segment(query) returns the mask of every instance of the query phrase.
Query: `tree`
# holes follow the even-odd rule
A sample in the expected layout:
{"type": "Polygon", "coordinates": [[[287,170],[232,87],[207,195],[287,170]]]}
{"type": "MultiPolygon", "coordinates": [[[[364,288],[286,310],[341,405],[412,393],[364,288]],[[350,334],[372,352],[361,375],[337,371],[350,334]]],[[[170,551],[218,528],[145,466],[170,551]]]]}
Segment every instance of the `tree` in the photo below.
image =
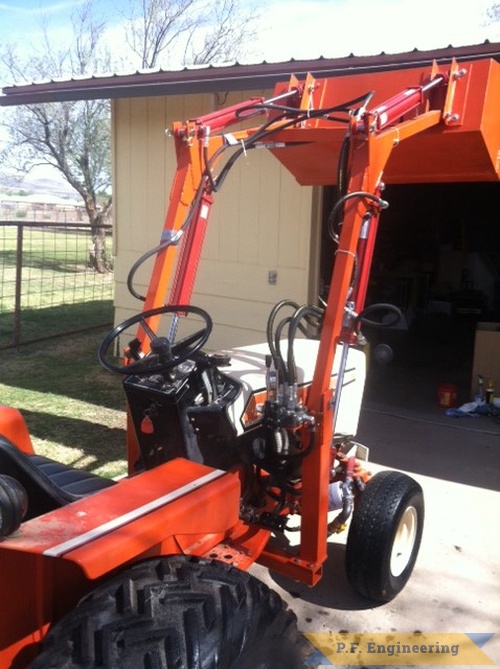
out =
{"type": "MultiPolygon", "coordinates": [[[[0,63],[15,83],[30,82],[44,78],[67,78],[74,75],[90,76],[100,72],[116,70],[117,63],[139,61],[142,68],[167,67],[190,64],[206,64],[243,55],[244,44],[251,43],[258,16],[250,11],[245,14],[238,4],[239,0],[223,0],[219,3],[211,3],[206,0],[129,0],[129,12],[122,24],[129,53],[114,54],[104,47],[107,27],[104,19],[96,21],[92,0],[84,0],[72,17],[72,28],[66,45],[55,48],[46,23],[41,24],[42,44],[27,56],[22,57],[14,45],[6,45],[0,52],[0,63]]],[[[9,160],[27,171],[37,164],[48,164],[56,168],[83,199],[92,230],[91,265],[97,272],[106,272],[109,266],[105,254],[105,232],[101,224],[111,207],[110,184],[110,102],[97,99],[21,106],[14,109],[3,124],[8,128],[10,140],[1,157],[4,164],[9,160]]]]}
{"type": "Polygon", "coordinates": [[[17,107],[10,122],[11,140],[5,152],[14,151],[18,157],[23,156],[26,171],[35,165],[48,164],[56,168],[82,198],[91,227],[92,243],[88,261],[92,268],[101,273],[108,271],[109,264],[105,254],[105,230],[101,225],[111,206],[111,197],[109,193],[110,134],[109,115],[109,105],[102,101],[78,101],[17,107]]]}
{"type": "Polygon", "coordinates": [[[209,3],[203,0],[129,0],[129,11],[124,16],[125,39],[133,54],[138,58],[141,68],[170,67],[180,65],[198,65],[239,58],[245,54],[245,48],[251,44],[256,32],[258,16],[252,8],[243,11],[238,0],[221,0],[221,2],[209,3]]]}
{"type": "Polygon", "coordinates": [[[500,4],[495,4],[488,8],[486,11],[489,21],[489,23],[499,22],[500,20],[500,4]]]}
{"type": "Polygon", "coordinates": [[[244,55],[245,45],[256,36],[258,17],[252,9],[244,15],[238,9],[237,0],[223,0],[218,3],[213,3],[204,30],[200,31],[204,36],[200,44],[196,39],[200,33],[192,33],[190,61],[194,64],[206,64],[227,61],[244,55]]]}
{"type": "MultiPolygon", "coordinates": [[[[83,200],[91,227],[92,244],[89,254],[89,262],[92,268],[101,273],[108,271],[109,265],[105,252],[105,230],[102,223],[111,206],[110,183],[110,121],[109,102],[101,100],[86,100],[45,104],[23,105],[12,110],[3,124],[7,127],[10,139],[2,153],[2,160],[6,163],[16,161],[16,165],[26,172],[38,164],[52,165],[75,190],[83,200]]],[[[99,40],[104,25],[94,22],[90,3],[85,3],[73,17],[72,26],[71,46],[57,50],[51,45],[45,25],[42,30],[43,36],[41,49],[22,59],[11,44],[0,53],[0,61],[17,83],[47,77],[91,74],[104,65],[110,56],[100,49],[99,40]]]]}
{"type": "Polygon", "coordinates": [[[195,6],[198,0],[143,0],[139,3],[130,0],[129,5],[129,12],[124,23],[125,39],[131,50],[140,61],[140,67],[145,69],[157,67],[160,60],[171,60],[173,47],[186,34],[191,32],[196,22],[196,15],[195,6]]]}

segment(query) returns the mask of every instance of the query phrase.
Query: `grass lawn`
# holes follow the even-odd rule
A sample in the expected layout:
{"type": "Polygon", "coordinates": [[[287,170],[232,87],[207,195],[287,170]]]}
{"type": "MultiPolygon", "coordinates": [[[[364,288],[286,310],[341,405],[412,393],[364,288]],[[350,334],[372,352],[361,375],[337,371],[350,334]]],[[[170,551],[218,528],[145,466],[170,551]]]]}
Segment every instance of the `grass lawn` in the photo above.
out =
{"type": "MultiPolygon", "coordinates": [[[[88,269],[90,237],[89,232],[77,232],[67,228],[56,229],[48,225],[40,228],[27,227],[23,229],[22,254],[22,309],[46,307],[61,303],[61,297],[70,296],[70,303],[86,302],[90,299],[105,299],[112,296],[113,282],[113,274],[97,275],[88,269]]],[[[20,251],[16,228],[0,226],[0,236],[2,283],[0,291],[3,312],[13,310],[15,292],[17,255],[20,251]]]]}
{"type": "Polygon", "coordinates": [[[125,398],[121,385],[121,377],[103,369],[97,360],[97,349],[107,330],[103,329],[23,347],[17,350],[3,350],[0,362],[0,403],[18,408],[26,420],[36,453],[112,478],[126,472],[125,434],[125,398]]]}

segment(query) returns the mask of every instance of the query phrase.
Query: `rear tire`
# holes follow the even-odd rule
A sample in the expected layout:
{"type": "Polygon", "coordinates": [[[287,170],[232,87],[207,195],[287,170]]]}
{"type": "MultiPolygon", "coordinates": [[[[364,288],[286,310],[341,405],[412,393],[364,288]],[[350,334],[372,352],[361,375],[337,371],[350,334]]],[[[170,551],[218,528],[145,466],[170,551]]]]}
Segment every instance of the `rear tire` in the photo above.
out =
{"type": "Polygon", "coordinates": [[[413,570],[421,542],[424,518],[424,502],[422,488],[415,480],[403,473],[394,471],[384,471],[375,475],[368,483],[355,507],[346,545],[346,571],[349,582],[359,594],[377,602],[387,602],[394,598],[405,586],[413,570]]]}
{"type": "Polygon", "coordinates": [[[42,652],[31,665],[29,669],[71,669],[75,668],[140,669],[296,669],[304,666],[301,651],[301,638],[297,631],[295,614],[287,610],[281,598],[256,578],[229,565],[182,556],[173,556],[139,563],[111,580],[83,599],[77,608],[56,624],[47,635],[42,652]]]}

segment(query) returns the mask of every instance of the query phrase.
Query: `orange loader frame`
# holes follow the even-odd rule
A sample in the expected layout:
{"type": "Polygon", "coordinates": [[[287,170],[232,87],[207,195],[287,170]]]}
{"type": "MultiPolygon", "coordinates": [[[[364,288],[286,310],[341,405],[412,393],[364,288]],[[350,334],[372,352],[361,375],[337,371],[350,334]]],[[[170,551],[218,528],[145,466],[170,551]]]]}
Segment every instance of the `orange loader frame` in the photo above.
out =
{"type": "MultiPolygon", "coordinates": [[[[385,168],[394,150],[407,140],[433,128],[456,130],[462,127],[465,102],[472,105],[466,67],[454,61],[446,71],[434,64],[430,71],[420,71],[421,84],[397,93],[371,110],[363,109],[350,118],[348,133],[351,137],[348,161],[350,174],[346,192],[373,194],[373,199],[358,198],[347,201],[324,318],[315,372],[305,404],[316,419],[317,446],[303,463],[302,526],[299,553],[293,555],[266,544],[267,530],[246,527],[245,536],[250,532],[258,545],[266,546],[257,557],[259,562],[292,578],[314,585],[321,579],[327,546],[328,473],[331,466],[331,447],[334,427],[333,390],[330,384],[336,344],[351,340],[352,333],[344,327],[346,306],[349,301],[352,312],[359,313],[364,306],[380,211],[385,168]],[[348,296],[355,258],[363,256],[363,268],[353,295],[348,296]],[[369,213],[369,233],[360,234],[369,213]]],[[[202,196],[196,196],[204,179],[204,167],[220,150],[227,138],[221,131],[265,111],[264,99],[258,97],[186,123],[175,123],[171,133],[175,141],[178,166],[164,228],[168,235],[176,235],[183,227],[192,203],[196,202],[193,220],[176,264],[178,248],[172,245],[158,255],[143,310],[162,306],[170,286],[169,304],[189,304],[212,200],[211,182],[205,182],[202,196]]],[[[281,121],[268,127],[272,143],[268,147],[302,183],[332,184],[331,167],[340,150],[346,136],[345,126],[316,118],[281,129],[281,121]]],[[[305,112],[331,106],[340,95],[346,96],[346,91],[334,92],[334,98],[330,100],[329,80],[316,80],[310,74],[303,83],[293,77],[289,83],[276,86],[272,102],[286,100],[305,112]]],[[[231,131],[230,142],[244,144],[255,135],[258,129],[231,131]]],[[[136,455],[135,435],[129,431],[129,453],[136,455]]],[[[447,171],[452,172],[453,156],[449,156],[447,171]]]]}
{"type": "MultiPolygon", "coordinates": [[[[403,73],[419,83],[402,91],[401,73],[384,73],[379,82],[394,93],[371,109],[361,107],[348,121],[349,148],[347,193],[365,194],[346,199],[313,380],[304,402],[316,422],[316,445],[302,463],[302,527],[298,552],[288,552],[269,543],[271,531],[239,519],[240,471],[227,472],[179,459],[119,481],[115,486],[23,523],[17,532],[0,540],[0,588],[4,604],[0,608],[0,667],[24,668],[35,655],[50,625],[73,607],[81,597],[124,566],[146,557],[181,553],[220,560],[245,570],[256,561],[289,577],[313,585],[320,581],[327,554],[328,481],[331,467],[335,417],[331,373],[337,344],[351,343],[353,332],[346,324],[346,313],[359,313],[364,305],[383,194],[383,176],[413,172],[413,180],[419,180],[417,164],[412,165],[416,135],[426,137],[421,146],[468,144],[471,132],[476,134],[472,180],[496,180],[499,176],[499,134],[490,117],[490,109],[498,108],[500,85],[498,65],[488,60],[467,64],[417,69],[403,73]],[[354,293],[351,288],[355,257],[362,258],[362,267],[354,293]],[[392,153],[401,152],[408,142],[407,159],[391,164],[392,153]]],[[[310,75],[303,83],[295,79],[276,86],[273,101],[302,110],[301,123],[275,118],[262,99],[254,99],[195,120],[172,125],[178,165],[161,239],[177,240],[157,254],[143,310],[170,304],[189,304],[211,206],[215,191],[205,166],[216,168],[222,145],[228,142],[243,146],[259,138],[259,128],[227,130],[260,114],[268,114],[266,139],[262,143],[304,184],[334,184],[332,168],[346,137],[346,126],[315,115],[313,111],[334,105],[351,86],[349,79],[316,80],[310,75]]],[[[32,445],[17,411],[3,407],[0,411],[0,431],[23,451],[32,453],[32,445]]],[[[432,162],[443,180],[452,178],[459,162],[454,155],[440,155],[432,162]]],[[[138,444],[129,424],[127,442],[129,465],[137,460],[138,444]]],[[[140,328],[137,335],[146,351],[149,342],[140,328]]],[[[147,324],[154,330],[158,323],[152,317],[147,324]]]]}

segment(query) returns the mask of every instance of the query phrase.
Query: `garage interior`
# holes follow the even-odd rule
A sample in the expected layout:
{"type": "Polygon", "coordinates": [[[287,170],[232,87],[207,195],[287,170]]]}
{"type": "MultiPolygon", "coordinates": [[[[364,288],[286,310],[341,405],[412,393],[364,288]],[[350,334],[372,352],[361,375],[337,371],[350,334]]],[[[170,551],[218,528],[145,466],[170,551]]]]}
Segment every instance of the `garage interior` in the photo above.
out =
{"type": "MultiPolygon", "coordinates": [[[[382,401],[390,405],[427,409],[438,407],[438,389],[443,383],[457,386],[457,405],[468,402],[474,393],[472,374],[476,328],[479,322],[500,322],[500,244],[498,240],[498,207],[500,188],[498,183],[475,182],[399,185],[388,185],[383,193],[390,206],[381,213],[370,283],[366,305],[381,302],[398,305],[406,320],[393,327],[381,329],[363,328],[370,350],[366,396],[369,400],[382,401]],[[393,353],[392,361],[383,363],[376,360],[375,349],[380,342],[389,345],[393,353]]],[[[324,209],[325,214],[320,269],[322,282],[330,276],[333,245],[327,234],[326,219],[336,196],[335,188],[324,188],[324,209]]]]}

